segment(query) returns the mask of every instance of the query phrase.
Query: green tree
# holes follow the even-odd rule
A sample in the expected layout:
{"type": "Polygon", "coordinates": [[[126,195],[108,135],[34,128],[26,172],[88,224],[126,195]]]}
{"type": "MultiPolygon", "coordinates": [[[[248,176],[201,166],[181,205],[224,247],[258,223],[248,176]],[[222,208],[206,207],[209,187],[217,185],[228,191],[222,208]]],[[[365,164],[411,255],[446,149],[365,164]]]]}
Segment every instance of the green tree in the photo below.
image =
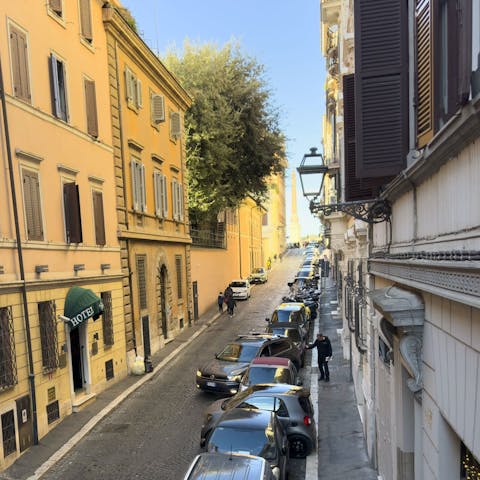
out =
{"type": "Polygon", "coordinates": [[[260,201],[267,192],[267,179],[269,175],[283,171],[280,161],[284,153],[284,138],[278,126],[278,111],[271,105],[271,94],[264,78],[264,67],[254,59],[243,55],[238,45],[230,43],[219,49],[213,44],[195,45],[186,42],[181,54],[171,49],[164,60],[166,65],[178,78],[193,98],[193,104],[185,115],[187,164],[189,172],[189,206],[192,219],[215,218],[218,212],[226,208],[234,208],[248,195],[260,201]]]}

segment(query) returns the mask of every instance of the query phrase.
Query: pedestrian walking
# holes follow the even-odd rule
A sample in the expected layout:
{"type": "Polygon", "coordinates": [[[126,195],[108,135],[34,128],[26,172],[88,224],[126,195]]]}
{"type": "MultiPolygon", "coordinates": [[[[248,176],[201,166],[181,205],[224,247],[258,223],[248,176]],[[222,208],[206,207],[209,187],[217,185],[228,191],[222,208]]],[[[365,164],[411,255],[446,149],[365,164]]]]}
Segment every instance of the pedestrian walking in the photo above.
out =
{"type": "Polygon", "coordinates": [[[267,269],[270,270],[271,268],[271,264],[272,262],[270,257],[269,257],[266,262],[267,269]]]}
{"type": "Polygon", "coordinates": [[[229,296],[227,300],[227,311],[230,317],[232,317],[234,314],[234,309],[236,306],[236,302],[233,296],[229,296]]]}
{"type": "Polygon", "coordinates": [[[325,380],[327,383],[329,380],[329,372],[328,363],[332,356],[332,350],[331,343],[328,337],[323,335],[323,333],[318,333],[316,339],[314,343],[306,346],[307,349],[312,349],[316,347],[318,354],[318,365],[320,373],[319,381],[325,380]]]}
{"type": "Polygon", "coordinates": [[[220,291],[218,295],[217,301],[218,303],[218,308],[220,313],[223,313],[223,309],[224,297],[223,293],[220,291]]]}

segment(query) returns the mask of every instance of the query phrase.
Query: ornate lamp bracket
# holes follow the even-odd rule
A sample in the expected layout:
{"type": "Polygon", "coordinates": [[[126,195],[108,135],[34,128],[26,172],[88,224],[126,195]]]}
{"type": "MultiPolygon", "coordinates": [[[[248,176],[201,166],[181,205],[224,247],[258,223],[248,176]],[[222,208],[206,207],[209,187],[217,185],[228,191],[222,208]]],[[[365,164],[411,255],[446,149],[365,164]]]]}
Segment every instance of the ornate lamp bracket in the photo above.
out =
{"type": "Polygon", "coordinates": [[[310,211],[314,214],[323,213],[326,217],[336,212],[343,212],[355,218],[370,224],[380,223],[390,219],[391,213],[391,207],[388,201],[383,199],[379,199],[363,201],[355,201],[333,204],[324,205],[318,202],[319,201],[315,199],[310,202],[310,211]]]}

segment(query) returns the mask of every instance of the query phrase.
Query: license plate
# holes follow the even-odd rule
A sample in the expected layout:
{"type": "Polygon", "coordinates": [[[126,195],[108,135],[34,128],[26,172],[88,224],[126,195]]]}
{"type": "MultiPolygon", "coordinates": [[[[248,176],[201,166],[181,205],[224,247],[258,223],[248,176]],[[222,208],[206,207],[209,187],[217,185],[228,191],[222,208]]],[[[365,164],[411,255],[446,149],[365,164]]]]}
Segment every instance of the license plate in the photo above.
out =
{"type": "Polygon", "coordinates": [[[210,387],[215,387],[216,385],[216,383],[214,382],[208,382],[207,380],[206,385],[210,387]]]}

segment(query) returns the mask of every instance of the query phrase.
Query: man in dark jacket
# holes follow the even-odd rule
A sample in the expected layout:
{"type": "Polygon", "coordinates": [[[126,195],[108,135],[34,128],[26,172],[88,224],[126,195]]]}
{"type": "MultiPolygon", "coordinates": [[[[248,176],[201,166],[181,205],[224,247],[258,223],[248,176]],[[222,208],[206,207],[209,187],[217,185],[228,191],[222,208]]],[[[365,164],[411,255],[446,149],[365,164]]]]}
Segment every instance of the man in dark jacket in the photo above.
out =
{"type": "Polygon", "coordinates": [[[307,345],[306,349],[312,349],[315,347],[317,348],[318,356],[318,365],[320,373],[319,381],[324,380],[328,382],[329,380],[329,373],[328,362],[332,356],[332,349],[331,344],[329,338],[325,336],[321,333],[318,333],[315,341],[312,345],[307,345]]]}

